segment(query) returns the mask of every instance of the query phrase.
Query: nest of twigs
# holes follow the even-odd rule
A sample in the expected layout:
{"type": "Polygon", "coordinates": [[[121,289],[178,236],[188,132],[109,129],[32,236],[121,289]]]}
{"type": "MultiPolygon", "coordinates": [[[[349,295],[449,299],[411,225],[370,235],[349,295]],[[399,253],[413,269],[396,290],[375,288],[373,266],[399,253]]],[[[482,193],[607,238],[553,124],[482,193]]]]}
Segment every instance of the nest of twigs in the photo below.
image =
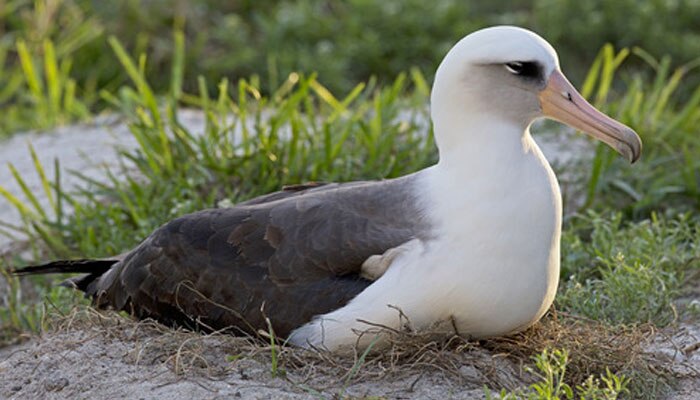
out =
{"type": "Polygon", "coordinates": [[[70,314],[53,319],[51,329],[57,331],[76,330],[93,331],[105,338],[131,343],[127,358],[129,362],[140,364],[165,363],[175,374],[203,376],[217,380],[248,362],[268,363],[272,372],[297,384],[320,388],[371,380],[419,379],[426,374],[437,374],[462,387],[478,388],[483,387],[514,389],[535,380],[525,367],[532,364],[532,357],[546,349],[559,348],[568,349],[567,383],[573,386],[582,383],[590,376],[604,374],[607,368],[617,373],[663,376],[667,371],[663,363],[644,351],[644,344],[656,333],[651,325],[613,328],[592,320],[579,318],[561,313],[551,312],[538,324],[522,333],[502,338],[478,341],[434,332],[389,332],[385,345],[366,351],[361,349],[339,354],[293,348],[262,334],[258,337],[238,337],[222,333],[205,334],[166,327],[154,321],[136,321],[121,313],[95,310],[89,307],[76,307],[70,314]]]}

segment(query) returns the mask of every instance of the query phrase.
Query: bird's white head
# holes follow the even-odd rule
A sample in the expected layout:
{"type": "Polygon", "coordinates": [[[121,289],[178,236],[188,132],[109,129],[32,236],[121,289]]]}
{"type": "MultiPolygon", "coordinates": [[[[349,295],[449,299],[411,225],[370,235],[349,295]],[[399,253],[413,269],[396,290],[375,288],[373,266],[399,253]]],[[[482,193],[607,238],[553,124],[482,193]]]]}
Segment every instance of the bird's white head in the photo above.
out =
{"type": "Polygon", "coordinates": [[[455,145],[462,140],[466,129],[471,134],[489,135],[489,125],[498,124],[511,126],[513,134],[522,134],[536,118],[547,117],[565,123],[590,135],[608,144],[633,163],[641,154],[641,140],[632,129],[599,112],[584,99],[561,73],[557,53],[552,46],[538,35],[525,29],[509,26],[498,26],[477,31],[465,37],[454,46],[444,58],[437,71],[431,97],[431,110],[438,144],[441,148],[455,145]]]}

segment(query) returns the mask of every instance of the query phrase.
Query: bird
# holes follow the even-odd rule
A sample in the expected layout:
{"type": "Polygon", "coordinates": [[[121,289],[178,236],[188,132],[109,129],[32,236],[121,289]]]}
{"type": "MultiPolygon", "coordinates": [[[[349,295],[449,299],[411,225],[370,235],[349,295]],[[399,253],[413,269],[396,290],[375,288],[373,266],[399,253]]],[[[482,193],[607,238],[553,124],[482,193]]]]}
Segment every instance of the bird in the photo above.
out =
{"type": "Polygon", "coordinates": [[[446,320],[456,332],[474,339],[508,335],[531,327],[547,312],[555,297],[559,280],[562,200],[555,174],[529,131],[533,121],[543,118],[558,120],[607,144],[633,164],[641,155],[642,143],[636,131],[598,111],[583,98],[562,73],[555,48],[534,32],[515,26],[495,26],[469,33],[449,50],[436,71],[430,98],[430,112],[439,158],[435,165],[402,177],[373,181],[298,184],[227,208],[209,209],[182,216],[163,224],[129,252],[117,257],[94,260],[63,260],[15,269],[14,274],[81,273],[66,282],[86,294],[96,307],[127,311],[138,318],[151,318],[169,325],[208,330],[226,330],[237,335],[270,331],[290,345],[329,352],[385,341],[387,332],[409,328],[420,331],[446,320]]]}

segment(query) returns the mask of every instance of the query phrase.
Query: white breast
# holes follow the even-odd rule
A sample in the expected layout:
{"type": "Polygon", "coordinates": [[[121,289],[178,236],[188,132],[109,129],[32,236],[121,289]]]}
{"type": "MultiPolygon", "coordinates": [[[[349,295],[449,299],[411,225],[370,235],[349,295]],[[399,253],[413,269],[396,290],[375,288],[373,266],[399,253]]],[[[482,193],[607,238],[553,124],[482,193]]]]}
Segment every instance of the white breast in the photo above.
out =
{"type": "Polygon", "coordinates": [[[443,314],[454,317],[460,332],[479,337],[499,335],[526,328],[540,318],[552,303],[556,291],[559,272],[559,249],[561,218],[561,197],[557,181],[549,165],[530,136],[526,133],[521,150],[499,155],[503,160],[488,160],[489,155],[480,160],[480,170],[489,173],[472,176],[455,176],[451,171],[464,171],[464,168],[446,170],[439,164],[427,172],[429,211],[440,235],[429,245],[421,263],[432,269],[439,282],[428,289],[436,291],[427,297],[439,297],[443,314]]]}

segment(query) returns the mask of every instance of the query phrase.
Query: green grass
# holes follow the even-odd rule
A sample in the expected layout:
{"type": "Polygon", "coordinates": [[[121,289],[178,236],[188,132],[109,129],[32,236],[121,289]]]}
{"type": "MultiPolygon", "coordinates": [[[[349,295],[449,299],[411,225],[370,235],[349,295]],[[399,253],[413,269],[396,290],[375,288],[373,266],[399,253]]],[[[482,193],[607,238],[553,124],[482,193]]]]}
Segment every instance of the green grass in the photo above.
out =
{"type": "Polygon", "coordinates": [[[48,286],[41,284],[28,287],[21,285],[18,278],[9,275],[3,260],[0,260],[0,279],[7,290],[2,292],[0,298],[0,346],[17,342],[21,339],[21,336],[29,332],[40,332],[46,330],[48,318],[52,315],[66,315],[74,306],[87,303],[79,294],[62,287],[48,286]],[[27,289],[30,293],[24,293],[27,289]]]}
{"type": "Polygon", "coordinates": [[[534,375],[538,380],[526,388],[510,391],[502,390],[494,397],[489,389],[485,389],[486,399],[515,400],[521,399],[536,400],[582,399],[589,400],[613,400],[630,391],[627,388],[629,381],[626,377],[617,375],[607,370],[605,375],[597,377],[591,375],[581,384],[577,385],[573,389],[565,380],[568,358],[568,354],[566,350],[555,349],[553,350],[545,350],[532,358],[536,368],[526,367],[526,371],[534,375]]]}
{"type": "Polygon", "coordinates": [[[71,77],[72,59],[68,56],[58,57],[54,43],[46,39],[39,49],[30,47],[26,41],[19,39],[14,48],[20,66],[16,68],[8,68],[5,64],[10,48],[0,45],[0,83],[2,87],[0,94],[0,104],[3,104],[4,116],[0,125],[0,135],[28,129],[44,129],[74,121],[87,119],[91,114],[89,107],[92,102],[92,97],[83,91],[78,98],[76,81],[71,77]]]}
{"type": "Polygon", "coordinates": [[[592,212],[571,218],[562,240],[563,246],[562,275],[561,288],[555,304],[561,309],[612,324],[652,323],[658,326],[665,326],[677,317],[674,301],[683,287],[693,283],[685,280],[700,271],[700,220],[688,214],[664,215],[653,214],[651,218],[637,222],[624,222],[619,212],[602,214],[592,212]]]}
{"type": "MultiPolygon", "coordinates": [[[[87,118],[91,115],[90,108],[96,99],[95,80],[92,76],[78,82],[73,76],[74,60],[73,56],[87,44],[101,36],[103,29],[94,17],[87,16],[79,7],[69,1],[37,1],[31,6],[29,0],[11,0],[0,5],[0,30],[7,30],[0,41],[0,104],[3,109],[3,117],[0,123],[0,137],[19,130],[44,129],[87,118]]],[[[78,69],[90,69],[90,65],[78,65],[78,69]]]]}
{"type": "Polygon", "coordinates": [[[642,160],[632,167],[601,143],[597,147],[589,182],[586,207],[594,206],[599,209],[612,208],[622,210],[632,218],[648,217],[653,210],[697,210],[700,205],[700,156],[700,138],[696,133],[700,115],[700,86],[688,86],[691,77],[698,76],[699,58],[673,70],[669,56],[658,60],[640,49],[614,51],[613,46],[605,46],[598,55],[582,87],[582,94],[590,96],[594,104],[633,128],[639,133],[644,143],[642,160]],[[648,66],[642,73],[627,75],[620,72],[622,65],[640,60],[648,66]],[[616,91],[612,83],[621,76],[627,84],[624,92],[616,91]],[[690,95],[684,96],[679,92],[682,87],[690,95]]]}

